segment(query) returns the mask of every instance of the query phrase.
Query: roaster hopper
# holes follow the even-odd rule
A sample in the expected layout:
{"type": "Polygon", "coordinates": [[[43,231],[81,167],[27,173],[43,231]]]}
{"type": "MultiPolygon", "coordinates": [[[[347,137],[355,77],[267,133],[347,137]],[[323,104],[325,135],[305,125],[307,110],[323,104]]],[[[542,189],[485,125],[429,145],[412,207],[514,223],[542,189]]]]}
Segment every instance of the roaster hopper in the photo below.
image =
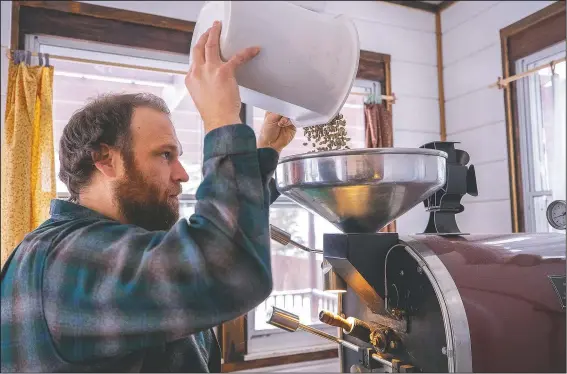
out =
{"type": "Polygon", "coordinates": [[[387,148],[320,152],[288,157],[281,160],[276,171],[276,183],[279,191],[306,209],[326,219],[343,232],[348,233],[374,233],[412,208],[426,199],[445,184],[447,154],[443,151],[428,149],[413,149],[387,148]]]}
{"type": "MultiPolygon", "coordinates": [[[[296,315],[274,307],[268,315],[268,322],[287,331],[303,329],[340,344],[341,371],[368,372],[565,372],[565,236],[561,234],[535,234],[463,235],[456,224],[455,215],[465,210],[460,199],[466,194],[477,196],[474,166],[468,166],[469,154],[455,148],[453,142],[432,142],[418,149],[367,149],[313,153],[283,158],[276,171],[276,183],[280,192],[306,209],[324,218],[341,230],[342,234],[325,234],[323,240],[325,286],[327,291],[343,287],[346,292],[340,295],[339,314],[321,312],[320,321],[341,328],[338,338],[314,331],[313,327],[302,325],[296,315]],[[423,234],[401,236],[396,233],[377,232],[421,202],[431,214],[423,234]],[[528,346],[530,354],[518,356],[528,346]],[[329,273],[336,278],[330,282],[329,273]]],[[[272,226],[272,239],[285,244],[294,243],[285,232],[272,226]]],[[[315,251],[298,244],[301,249],[315,251]]]]}

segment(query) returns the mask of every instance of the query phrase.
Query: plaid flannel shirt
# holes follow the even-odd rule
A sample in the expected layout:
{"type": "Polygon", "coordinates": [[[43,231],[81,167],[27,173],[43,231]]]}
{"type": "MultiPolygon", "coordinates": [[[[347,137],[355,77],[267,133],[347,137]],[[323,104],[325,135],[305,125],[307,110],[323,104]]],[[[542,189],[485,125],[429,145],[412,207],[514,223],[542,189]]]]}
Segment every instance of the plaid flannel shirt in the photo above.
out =
{"type": "Polygon", "coordinates": [[[268,297],[272,288],[269,224],[269,205],[277,198],[272,177],[278,160],[278,153],[269,148],[257,149],[255,134],[249,126],[239,124],[216,129],[206,135],[204,142],[203,180],[197,191],[195,213],[189,219],[182,219],[169,231],[148,231],[133,225],[121,224],[84,207],[58,199],[52,202],[51,218],[25,237],[3,268],[1,290],[1,372],[109,371],[120,372],[148,371],[185,372],[220,371],[220,350],[211,328],[246,313],[268,297]]]}

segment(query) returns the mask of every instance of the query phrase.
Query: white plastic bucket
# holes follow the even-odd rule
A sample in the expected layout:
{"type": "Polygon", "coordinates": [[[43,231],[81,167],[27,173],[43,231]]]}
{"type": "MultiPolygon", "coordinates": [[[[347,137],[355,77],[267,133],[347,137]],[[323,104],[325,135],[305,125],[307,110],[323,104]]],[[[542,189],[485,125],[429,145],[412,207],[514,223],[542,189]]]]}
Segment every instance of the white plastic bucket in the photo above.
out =
{"type": "Polygon", "coordinates": [[[254,59],[238,69],[236,75],[242,101],[246,104],[286,116],[298,127],[327,123],[337,115],[348,97],[357,73],[360,50],[357,31],[352,21],[343,15],[335,16],[317,13],[284,1],[212,1],[206,3],[201,10],[193,35],[192,48],[202,34],[217,20],[222,22],[220,45],[222,59],[226,61],[246,47],[261,46],[261,52],[254,59]]]}

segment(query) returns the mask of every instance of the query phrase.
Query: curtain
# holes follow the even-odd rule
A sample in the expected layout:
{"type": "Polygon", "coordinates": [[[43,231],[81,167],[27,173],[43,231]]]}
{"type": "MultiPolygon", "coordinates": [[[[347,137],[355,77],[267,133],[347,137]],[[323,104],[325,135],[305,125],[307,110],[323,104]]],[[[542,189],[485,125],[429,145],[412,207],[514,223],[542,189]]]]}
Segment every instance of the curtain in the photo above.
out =
{"type": "Polygon", "coordinates": [[[14,248],[23,240],[24,236],[49,217],[50,202],[56,195],[52,109],[53,85],[53,67],[43,65],[42,57],[39,66],[30,66],[31,54],[26,55],[18,51],[13,54],[9,65],[5,120],[2,137],[1,160],[1,221],[2,225],[1,246],[1,267],[5,263],[14,248]]]}
{"type": "Polygon", "coordinates": [[[392,115],[382,104],[364,103],[365,119],[366,141],[366,148],[377,148],[392,147],[393,145],[392,128],[392,115]]]}
{"type": "MultiPolygon", "coordinates": [[[[393,146],[393,141],[392,114],[384,105],[375,103],[364,103],[365,121],[365,136],[366,148],[384,148],[393,146]]],[[[396,225],[394,221],[379,231],[382,232],[396,232],[396,225]]]]}

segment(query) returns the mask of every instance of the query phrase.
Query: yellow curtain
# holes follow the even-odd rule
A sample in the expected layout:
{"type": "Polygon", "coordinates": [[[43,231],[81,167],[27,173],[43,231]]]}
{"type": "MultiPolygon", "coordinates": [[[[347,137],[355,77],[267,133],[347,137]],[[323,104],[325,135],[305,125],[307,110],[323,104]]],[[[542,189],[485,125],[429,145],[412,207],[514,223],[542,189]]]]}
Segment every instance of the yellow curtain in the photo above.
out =
{"type": "Polygon", "coordinates": [[[1,265],[2,267],[15,247],[23,240],[24,236],[48,218],[50,202],[56,195],[52,112],[53,82],[53,67],[39,66],[28,66],[24,63],[15,63],[10,60],[4,130],[2,138],[1,163],[1,265]]]}

